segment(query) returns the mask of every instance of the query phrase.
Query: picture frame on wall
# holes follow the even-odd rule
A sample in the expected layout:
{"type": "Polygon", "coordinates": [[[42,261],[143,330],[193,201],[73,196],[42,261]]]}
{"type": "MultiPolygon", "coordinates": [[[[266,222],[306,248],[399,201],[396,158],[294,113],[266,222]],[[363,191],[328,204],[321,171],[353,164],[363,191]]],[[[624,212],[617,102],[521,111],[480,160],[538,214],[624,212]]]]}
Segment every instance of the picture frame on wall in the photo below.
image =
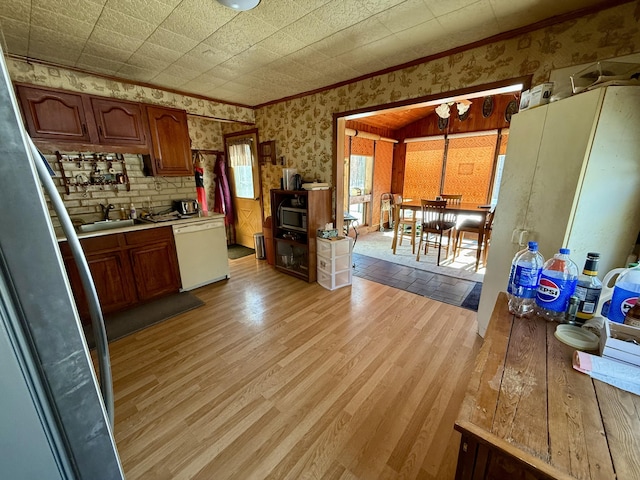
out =
{"type": "Polygon", "coordinates": [[[267,163],[271,162],[273,165],[277,165],[275,140],[270,141],[266,141],[259,144],[259,154],[261,163],[267,163]]]}

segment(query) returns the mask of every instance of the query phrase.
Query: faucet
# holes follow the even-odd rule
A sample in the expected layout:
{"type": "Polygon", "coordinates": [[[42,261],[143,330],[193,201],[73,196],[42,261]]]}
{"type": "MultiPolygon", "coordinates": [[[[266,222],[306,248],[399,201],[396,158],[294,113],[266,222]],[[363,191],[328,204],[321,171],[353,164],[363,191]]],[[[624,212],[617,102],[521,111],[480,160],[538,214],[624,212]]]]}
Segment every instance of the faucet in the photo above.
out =
{"type": "Polygon", "coordinates": [[[114,209],[114,205],[110,203],[107,205],[100,204],[100,206],[102,210],[103,216],[103,220],[105,221],[109,221],[109,212],[114,209]]]}

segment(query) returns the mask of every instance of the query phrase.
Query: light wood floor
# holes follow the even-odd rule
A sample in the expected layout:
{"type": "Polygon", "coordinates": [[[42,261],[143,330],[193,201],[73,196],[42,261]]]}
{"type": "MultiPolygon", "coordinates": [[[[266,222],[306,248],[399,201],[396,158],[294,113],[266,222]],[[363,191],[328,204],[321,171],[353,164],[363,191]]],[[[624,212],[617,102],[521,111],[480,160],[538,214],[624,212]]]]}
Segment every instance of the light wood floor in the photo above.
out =
{"type": "Polygon", "coordinates": [[[193,291],[207,305],[111,343],[115,397],[115,437],[127,479],[435,479],[453,479],[460,435],[452,429],[481,339],[476,334],[476,313],[355,277],[352,286],[331,292],[275,271],[252,256],[231,261],[231,280],[193,291]]]}

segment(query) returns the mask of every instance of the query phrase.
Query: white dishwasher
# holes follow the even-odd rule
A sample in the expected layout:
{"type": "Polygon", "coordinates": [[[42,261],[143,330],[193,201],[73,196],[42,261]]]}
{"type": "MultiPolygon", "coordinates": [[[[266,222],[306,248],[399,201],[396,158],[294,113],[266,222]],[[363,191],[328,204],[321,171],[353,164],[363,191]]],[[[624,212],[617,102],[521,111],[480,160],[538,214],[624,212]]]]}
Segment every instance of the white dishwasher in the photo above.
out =
{"type": "Polygon", "coordinates": [[[224,219],[187,224],[183,226],[174,224],[173,230],[182,284],[182,291],[189,290],[223,279],[228,278],[230,274],[229,269],[224,219]]]}

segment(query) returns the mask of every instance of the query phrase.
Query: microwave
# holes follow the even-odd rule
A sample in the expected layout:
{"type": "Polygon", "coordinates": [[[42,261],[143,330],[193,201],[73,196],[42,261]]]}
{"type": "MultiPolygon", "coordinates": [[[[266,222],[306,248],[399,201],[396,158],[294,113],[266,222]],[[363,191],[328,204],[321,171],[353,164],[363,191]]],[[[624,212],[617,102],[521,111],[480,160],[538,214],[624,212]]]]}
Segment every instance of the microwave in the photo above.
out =
{"type": "Polygon", "coordinates": [[[280,206],[278,214],[279,224],[279,228],[296,231],[307,232],[307,210],[299,208],[280,206]]]}

